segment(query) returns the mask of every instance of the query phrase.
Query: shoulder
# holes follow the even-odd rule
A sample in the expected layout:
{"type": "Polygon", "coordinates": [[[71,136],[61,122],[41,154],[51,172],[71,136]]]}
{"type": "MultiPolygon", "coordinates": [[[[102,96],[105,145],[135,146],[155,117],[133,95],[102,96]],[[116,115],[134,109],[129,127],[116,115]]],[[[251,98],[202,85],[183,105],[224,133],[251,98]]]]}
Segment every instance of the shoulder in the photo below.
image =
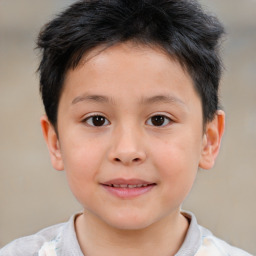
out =
{"type": "Polygon", "coordinates": [[[192,212],[182,211],[182,214],[188,219],[189,223],[189,228],[187,234],[183,243],[179,251],[175,256],[193,255],[194,256],[252,256],[252,255],[244,251],[229,244],[213,235],[211,231],[199,225],[198,224],[195,216],[192,212]]]}
{"type": "Polygon", "coordinates": [[[207,229],[201,226],[199,226],[200,232],[201,232],[201,236],[202,242],[201,240],[201,245],[196,255],[197,256],[205,255],[214,256],[252,256],[252,255],[236,247],[232,246],[226,242],[216,237],[207,229]]]}
{"type": "Polygon", "coordinates": [[[58,224],[44,229],[33,235],[17,239],[7,245],[1,249],[0,250],[0,256],[22,256],[26,255],[27,256],[31,256],[38,255],[38,253],[43,246],[47,243],[51,242],[51,244],[55,242],[57,242],[58,238],[61,234],[63,229],[66,224],[62,223],[63,224],[58,224]]]}

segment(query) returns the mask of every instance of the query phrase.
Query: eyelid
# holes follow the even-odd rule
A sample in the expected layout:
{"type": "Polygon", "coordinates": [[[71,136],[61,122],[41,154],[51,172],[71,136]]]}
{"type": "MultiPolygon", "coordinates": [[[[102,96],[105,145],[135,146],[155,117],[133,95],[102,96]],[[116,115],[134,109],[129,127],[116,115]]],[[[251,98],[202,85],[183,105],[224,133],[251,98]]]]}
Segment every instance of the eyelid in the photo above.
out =
{"type": "Polygon", "coordinates": [[[91,118],[92,118],[96,116],[101,116],[105,118],[105,119],[108,123],[107,126],[108,125],[111,124],[107,117],[102,113],[98,112],[93,112],[95,113],[90,113],[83,117],[82,119],[82,123],[86,123],[89,127],[94,127],[98,128],[106,126],[106,125],[98,126],[91,125],[86,122],[91,118]]]}
{"type": "Polygon", "coordinates": [[[162,128],[171,125],[169,124],[174,122],[174,118],[168,114],[166,113],[160,112],[156,112],[158,113],[154,113],[149,116],[146,121],[146,125],[147,123],[152,117],[157,116],[162,116],[167,119],[169,120],[168,124],[162,126],[158,126],[150,125],[150,126],[162,128]]]}
{"type": "Polygon", "coordinates": [[[155,116],[163,116],[169,118],[170,120],[174,120],[174,119],[173,115],[170,114],[166,112],[153,112],[155,113],[151,113],[148,117],[148,119],[155,116]]]}

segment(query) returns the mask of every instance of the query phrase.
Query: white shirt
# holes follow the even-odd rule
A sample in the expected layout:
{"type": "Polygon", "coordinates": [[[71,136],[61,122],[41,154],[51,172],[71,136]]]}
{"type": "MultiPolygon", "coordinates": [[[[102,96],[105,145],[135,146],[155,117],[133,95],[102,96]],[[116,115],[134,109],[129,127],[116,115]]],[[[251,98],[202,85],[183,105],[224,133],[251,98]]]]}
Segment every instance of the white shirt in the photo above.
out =
{"type": "MultiPolygon", "coordinates": [[[[84,256],[80,248],[75,231],[74,222],[76,215],[73,215],[67,223],[58,224],[44,229],[33,235],[18,239],[12,242],[0,250],[0,256],[84,256]]],[[[187,212],[183,212],[184,216],[190,220],[189,228],[184,241],[181,247],[175,256],[252,256],[252,255],[242,250],[232,246],[214,236],[209,230],[197,224],[196,217],[191,213],[187,212]]]]}

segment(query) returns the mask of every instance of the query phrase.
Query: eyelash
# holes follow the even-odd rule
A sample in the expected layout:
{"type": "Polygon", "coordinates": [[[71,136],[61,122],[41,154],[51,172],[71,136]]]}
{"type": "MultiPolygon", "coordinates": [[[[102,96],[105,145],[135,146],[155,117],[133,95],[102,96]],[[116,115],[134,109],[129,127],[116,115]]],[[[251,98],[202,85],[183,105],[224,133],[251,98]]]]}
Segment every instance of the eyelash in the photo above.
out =
{"type": "MultiPolygon", "coordinates": [[[[157,114],[152,116],[148,119],[147,119],[146,123],[148,124],[149,121],[151,121],[151,125],[150,123],[151,126],[159,127],[163,127],[168,126],[172,121],[173,123],[173,120],[165,115],[161,114],[157,114]],[[159,125],[153,125],[152,120],[152,118],[160,118],[160,121],[164,121],[163,122],[163,124],[159,125]]],[[[159,120],[155,119],[157,120],[154,120],[158,122],[159,120]]]]}
{"type": "Polygon", "coordinates": [[[104,123],[107,121],[109,125],[111,123],[106,119],[108,118],[106,118],[102,115],[98,114],[95,114],[91,115],[87,117],[81,122],[86,123],[90,126],[95,127],[101,127],[106,125],[99,125],[99,126],[87,123],[89,122],[90,119],[93,123],[93,118],[100,117],[100,118],[104,118],[104,123]]]}
{"type": "MultiPolygon", "coordinates": [[[[110,122],[107,118],[102,115],[98,114],[94,114],[85,118],[82,122],[88,124],[88,126],[95,127],[102,127],[110,124],[110,122]],[[97,118],[95,117],[101,118],[100,122],[104,121],[102,125],[95,125],[95,122],[93,125],[93,118],[97,118]],[[91,120],[90,124],[89,121],[89,120],[91,120]],[[107,124],[104,123],[108,122],[107,123],[107,124]]],[[[146,124],[148,124],[151,126],[160,127],[164,127],[169,125],[173,120],[165,115],[161,114],[156,114],[147,119],[146,124]],[[157,118],[161,120],[155,120],[156,122],[163,121],[163,124],[158,125],[154,125],[152,122],[152,118],[157,118]],[[148,123],[150,122],[151,124],[148,123]]]]}

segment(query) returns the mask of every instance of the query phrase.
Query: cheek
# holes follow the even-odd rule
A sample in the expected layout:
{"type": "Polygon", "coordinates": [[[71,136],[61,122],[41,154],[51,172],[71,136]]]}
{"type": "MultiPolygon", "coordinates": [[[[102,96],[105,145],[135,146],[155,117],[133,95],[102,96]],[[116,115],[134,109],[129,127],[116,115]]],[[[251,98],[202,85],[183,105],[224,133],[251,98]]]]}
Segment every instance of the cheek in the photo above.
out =
{"type": "Polygon", "coordinates": [[[154,156],[154,164],[158,172],[159,177],[162,182],[163,188],[167,197],[170,199],[171,196],[174,199],[185,198],[192,186],[194,182],[197,173],[200,154],[200,147],[198,147],[199,143],[197,140],[197,142],[189,136],[184,137],[180,138],[170,139],[171,143],[166,143],[162,144],[158,143],[159,147],[155,147],[152,153],[154,156]]]}
{"type": "Polygon", "coordinates": [[[153,156],[155,164],[159,166],[160,170],[169,175],[178,175],[179,173],[188,172],[198,167],[198,163],[200,158],[200,140],[195,139],[191,136],[176,136],[175,138],[171,138],[166,142],[159,141],[154,143],[154,148],[152,148],[151,155],[153,156]]]}
{"type": "Polygon", "coordinates": [[[101,162],[104,150],[104,145],[106,144],[101,138],[95,139],[96,136],[86,136],[85,132],[78,130],[80,129],[75,130],[69,137],[62,140],[61,150],[63,158],[64,165],[67,172],[71,172],[75,175],[84,175],[89,174],[94,171],[95,173],[95,167],[97,171],[96,166],[101,162]]]}
{"type": "Polygon", "coordinates": [[[103,147],[101,143],[95,143],[88,138],[85,140],[67,140],[62,143],[62,155],[66,174],[69,185],[72,191],[79,201],[79,197],[85,196],[89,193],[93,193],[94,185],[97,180],[97,176],[101,168],[103,147]]]}

